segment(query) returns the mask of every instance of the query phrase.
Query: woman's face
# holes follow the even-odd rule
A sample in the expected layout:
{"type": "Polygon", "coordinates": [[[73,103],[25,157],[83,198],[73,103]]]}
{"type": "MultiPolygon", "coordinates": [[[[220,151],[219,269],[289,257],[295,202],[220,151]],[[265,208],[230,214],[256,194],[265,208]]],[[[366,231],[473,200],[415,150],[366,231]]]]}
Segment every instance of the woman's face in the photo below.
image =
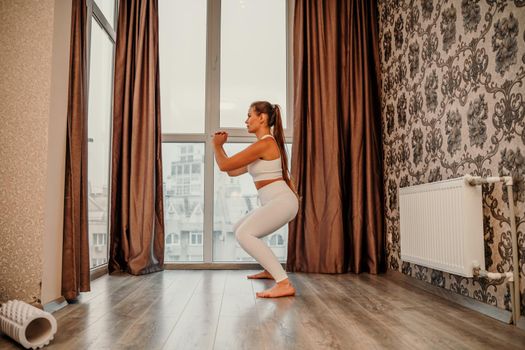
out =
{"type": "Polygon", "coordinates": [[[253,107],[250,107],[248,111],[247,118],[245,121],[246,126],[249,133],[252,133],[256,131],[260,125],[260,120],[259,116],[255,112],[253,107]]]}

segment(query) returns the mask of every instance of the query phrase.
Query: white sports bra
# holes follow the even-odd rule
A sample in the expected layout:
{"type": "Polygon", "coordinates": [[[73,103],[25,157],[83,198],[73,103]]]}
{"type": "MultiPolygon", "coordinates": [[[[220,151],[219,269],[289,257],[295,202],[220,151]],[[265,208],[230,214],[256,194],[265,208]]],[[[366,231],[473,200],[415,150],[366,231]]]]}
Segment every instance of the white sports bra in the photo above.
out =
{"type": "MultiPolygon", "coordinates": [[[[268,160],[258,159],[247,166],[247,170],[253,178],[254,181],[266,180],[271,179],[282,177],[282,172],[281,157],[277,158],[278,159],[268,160]]],[[[273,137],[272,135],[268,134],[260,138],[263,139],[269,137],[273,137]]]]}

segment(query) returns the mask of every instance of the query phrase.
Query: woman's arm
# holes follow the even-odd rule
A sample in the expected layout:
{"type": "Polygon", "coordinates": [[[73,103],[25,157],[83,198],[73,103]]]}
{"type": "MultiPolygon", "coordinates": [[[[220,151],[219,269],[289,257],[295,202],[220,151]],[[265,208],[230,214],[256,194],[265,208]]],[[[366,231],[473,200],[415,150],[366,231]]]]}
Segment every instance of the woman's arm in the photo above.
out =
{"type": "Polygon", "coordinates": [[[228,171],[227,172],[230,177],[233,177],[241,175],[247,172],[247,166],[240,168],[234,170],[228,171]]]}
{"type": "Polygon", "coordinates": [[[267,147],[267,142],[272,142],[267,140],[261,140],[252,144],[242,151],[236,154],[231,157],[228,157],[225,152],[222,144],[215,144],[214,142],[215,157],[220,170],[226,172],[235,170],[241,168],[245,167],[249,164],[260,158],[267,147]]]}

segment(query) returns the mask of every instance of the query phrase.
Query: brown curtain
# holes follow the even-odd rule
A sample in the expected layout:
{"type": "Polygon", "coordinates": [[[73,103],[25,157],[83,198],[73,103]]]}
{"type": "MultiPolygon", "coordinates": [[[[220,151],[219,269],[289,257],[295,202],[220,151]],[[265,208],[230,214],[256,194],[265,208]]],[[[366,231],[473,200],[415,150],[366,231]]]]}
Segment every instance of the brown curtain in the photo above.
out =
{"type": "Polygon", "coordinates": [[[292,175],[296,180],[299,193],[302,197],[297,218],[289,224],[288,271],[334,273],[367,271],[377,273],[384,270],[384,253],[381,136],[380,112],[378,39],[375,1],[361,0],[296,0],[294,19],[294,138],[292,164],[292,175]]]}
{"type": "Polygon", "coordinates": [[[66,149],[65,193],[64,200],[63,245],[62,280],[61,293],[68,300],[74,300],[80,292],[90,291],[90,274],[88,228],[87,160],[87,123],[86,54],[86,5],[85,0],[72,1],[72,11],[68,103],[66,149]]]}
{"type": "Polygon", "coordinates": [[[135,275],[144,274],[162,270],[164,259],[164,229],[160,114],[159,64],[158,45],[158,0],[120,0],[115,63],[112,162],[111,217],[111,241],[109,271],[126,271],[135,275]]]}

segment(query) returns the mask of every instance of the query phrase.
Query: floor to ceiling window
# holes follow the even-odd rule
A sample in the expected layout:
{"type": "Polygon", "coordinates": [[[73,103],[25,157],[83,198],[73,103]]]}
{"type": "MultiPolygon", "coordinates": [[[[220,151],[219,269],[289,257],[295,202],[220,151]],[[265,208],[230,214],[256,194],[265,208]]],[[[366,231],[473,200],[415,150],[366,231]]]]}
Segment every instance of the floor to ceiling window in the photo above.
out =
{"type": "MultiPolygon", "coordinates": [[[[230,156],[240,151],[256,140],[254,135],[248,134],[244,123],[249,105],[255,100],[267,100],[282,107],[289,162],[291,154],[291,100],[290,33],[292,0],[159,0],[159,32],[161,107],[163,142],[163,161],[166,252],[165,262],[192,262],[201,263],[254,261],[236,242],[232,229],[234,223],[243,215],[259,205],[256,190],[249,174],[231,177],[217,169],[213,156],[212,135],[218,128],[230,134],[224,150],[230,156]]],[[[280,259],[285,262],[288,233],[287,225],[265,239],[280,259]]]]}
{"type": "Polygon", "coordinates": [[[112,104],[113,88],[113,75],[115,40],[116,0],[88,0],[87,3],[89,16],[88,33],[89,56],[88,67],[89,84],[88,108],[88,210],[90,257],[90,267],[94,268],[107,263],[108,257],[108,241],[109,187],[111,136],[112,104]]]}

